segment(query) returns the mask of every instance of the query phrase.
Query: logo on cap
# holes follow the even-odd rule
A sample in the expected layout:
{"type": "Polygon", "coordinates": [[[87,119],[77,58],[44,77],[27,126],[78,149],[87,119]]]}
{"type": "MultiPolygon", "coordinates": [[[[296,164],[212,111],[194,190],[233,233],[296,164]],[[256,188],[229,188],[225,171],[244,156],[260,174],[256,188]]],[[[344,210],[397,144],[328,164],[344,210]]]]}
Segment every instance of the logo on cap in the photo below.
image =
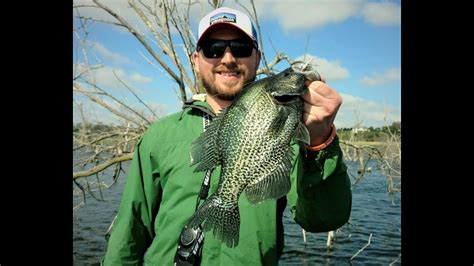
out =
{"type": "Polygon", "coordinates": [[[210,18],[210,25],[211,25],[218,22],[229,22],[236,23],[236,15],[231,13],[218,13],[210,18]]]}

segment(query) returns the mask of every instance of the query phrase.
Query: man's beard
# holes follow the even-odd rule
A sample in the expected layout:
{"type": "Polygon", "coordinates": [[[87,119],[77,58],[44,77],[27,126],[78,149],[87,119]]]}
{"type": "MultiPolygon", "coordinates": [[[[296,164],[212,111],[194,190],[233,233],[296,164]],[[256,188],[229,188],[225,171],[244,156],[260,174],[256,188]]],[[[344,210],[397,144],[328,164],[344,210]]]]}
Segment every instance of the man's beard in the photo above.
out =
{"type": "MultiPolygon", "coordinates": [[[[201,82],[205,89],[208,95],[211,95],[219,99],[227,101],[232,101],[236,96],[236,95],[242,91],[242,88],[238,90],[225,90],[216,86],[216,84],[212,82],[208,82],[203,76],[200,76],[200,78],[201,82]]],[[[244,80],[242,87],[244,86],[248,83],[254,81],[256,77],[256,75],[254,74],[246,80],[244,80]]]]}

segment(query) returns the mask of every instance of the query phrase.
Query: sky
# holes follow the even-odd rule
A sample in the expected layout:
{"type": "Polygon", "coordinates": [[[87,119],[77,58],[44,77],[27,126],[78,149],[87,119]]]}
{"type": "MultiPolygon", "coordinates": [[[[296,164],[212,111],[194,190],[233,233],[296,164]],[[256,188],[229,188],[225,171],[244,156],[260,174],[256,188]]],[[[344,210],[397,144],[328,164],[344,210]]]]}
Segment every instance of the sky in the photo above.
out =
{"type": "MultiPolygon", "coordinates": [[[[339,92],[343,100],[335,121],[336,128],[349,128],[358,125],[368,127],[380,127],[401,121],[401,1],[331,0],[308,0],[284,1],[254,0],[261,31],[264,52],[268,61],[272,61],[278,52],[283,52],[292,59],[311,59],[316,69],[325,79],[327,84],[339,92]]],[[[83,51],[73,31],[73,53],[74,75],[83,68],[86,63],[92,66],[103,66],[91,71],[93,78],[110,94],[133,106],[144,109],[140,102],[116,77],[132,87],[137,95],[160,117],[181,110],[181,104],[177,86],[158,66],[146,50],[130,32],[109,23],[95,22],[88,25],[87,43],[83,51]]],[[[73,116],[73,123],[81,122],[76,106],[82,105],[84,117],[96,122],[110,123],[118,120],[112,113],[74,93],[73,116]]],[[[102,0],[103,3],[127,19],[139,29],[145,30],[132,10],[128,8],[126,0],[102,0]]],[[[192,32],[196,37],[199,18],[213,9],[206,0],[192,6],[189,18],[192,32]]],[[[96,8],[84,7],[93,4],[92,1],[75,0],[73,4],[83,6],[79,9],[80,15],[100,20],[115,21],[108,15],[96,8]]],[[[247,12],[233,1],[226,0],[223,5],[247,12]]],[[[287,62],[282,62],[274,68],[281,71],[289,66],[287,62]]],[[[79,26],[78,20],[74,19],[75,29],[79,26]]],[[[249,7],[248,2],[239,1],[249,7]]],[[[146,39],[152,42],[152,37],[146,39]]]]}

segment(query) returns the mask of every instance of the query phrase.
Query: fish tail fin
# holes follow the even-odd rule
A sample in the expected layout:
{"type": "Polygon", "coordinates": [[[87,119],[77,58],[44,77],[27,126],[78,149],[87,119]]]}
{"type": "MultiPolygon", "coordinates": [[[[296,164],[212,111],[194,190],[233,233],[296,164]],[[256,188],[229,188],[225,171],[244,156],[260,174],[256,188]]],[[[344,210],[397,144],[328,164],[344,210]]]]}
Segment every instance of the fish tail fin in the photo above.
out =
{"type": "Polygon", "coordinates": [[[203,231],[207,231],[213,228],[213,234],[230,248],[238,245],[239,239],[240,216],[237,201],[235,204],[231,204],[223,202],[222,199],[215,195],[213,195],[207,199],[199,209],[195,213],[188,224],[191,227],[196,228],[202,224],[203,231]]]}

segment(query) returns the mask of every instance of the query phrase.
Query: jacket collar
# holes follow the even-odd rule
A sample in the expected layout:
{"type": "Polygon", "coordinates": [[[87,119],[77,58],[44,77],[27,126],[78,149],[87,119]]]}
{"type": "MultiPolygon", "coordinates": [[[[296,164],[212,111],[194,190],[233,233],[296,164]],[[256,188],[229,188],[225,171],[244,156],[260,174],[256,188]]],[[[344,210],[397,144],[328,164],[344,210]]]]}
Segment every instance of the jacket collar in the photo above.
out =
{"type": "Polygon", "coordinates": [[[216,116],[212,109],[206,100],[206,94],[195,94],[197,95],[193,95],[191,99],[184,102],[183,107],[182,106],[183,111],[183,113],[186,108],[191,108],[200,110],[205,113],[209,114],[212,118],[216,116]]]}

